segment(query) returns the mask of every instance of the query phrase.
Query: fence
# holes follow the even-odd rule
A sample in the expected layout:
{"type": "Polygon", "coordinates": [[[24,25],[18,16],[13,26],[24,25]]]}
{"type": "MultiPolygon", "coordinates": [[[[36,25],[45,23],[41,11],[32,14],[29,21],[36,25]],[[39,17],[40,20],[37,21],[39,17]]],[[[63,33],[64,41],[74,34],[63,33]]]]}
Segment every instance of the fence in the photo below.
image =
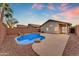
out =
{"type": "Polygon", "coordinates": [[[76,25],[75,30],[77,36],[79,37],[79,25],[76,25]]]}
{"type": "Polygon", "coordinates": [[[14,35],[25,34],[35,32],[35,33],[39,33],[39,30],[35,28],[31,28],[23,27],[18,27],[11,29],[7,29],[7,35],[14,35]]]}

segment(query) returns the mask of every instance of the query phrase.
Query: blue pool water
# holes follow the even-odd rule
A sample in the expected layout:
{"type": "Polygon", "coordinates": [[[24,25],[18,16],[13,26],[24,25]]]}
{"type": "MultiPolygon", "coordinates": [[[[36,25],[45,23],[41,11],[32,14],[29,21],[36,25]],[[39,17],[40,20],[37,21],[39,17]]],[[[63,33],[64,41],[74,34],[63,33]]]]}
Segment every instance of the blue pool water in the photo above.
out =
{"type": "Polygon", "coordinates": [[[34,43],[36,39],[42,40],[41,41],[45,39],[45,37],[40,35],[41,34],[34,33],[30,33],[32,34],[27,34],[20,36],[19,36],[15,39],[18,44],[27,44],[34,43]]]}

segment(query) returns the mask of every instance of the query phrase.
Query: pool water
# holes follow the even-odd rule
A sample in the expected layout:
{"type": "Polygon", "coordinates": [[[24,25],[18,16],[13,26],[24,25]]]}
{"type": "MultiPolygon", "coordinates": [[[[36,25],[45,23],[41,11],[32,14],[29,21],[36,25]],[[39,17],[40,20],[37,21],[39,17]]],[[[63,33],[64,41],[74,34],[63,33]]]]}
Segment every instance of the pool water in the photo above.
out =
{"type": "Polygon", "coordinates": [[[18,44],[28,44],[35,43],[36,38],[37,39],[41,41],[42,41],[46,38],[45,37],[40,35],[41,34],[33,33],[29,33],[31,34],[27,34],[20,36],[16,37],[15,39],[18,44]]]}

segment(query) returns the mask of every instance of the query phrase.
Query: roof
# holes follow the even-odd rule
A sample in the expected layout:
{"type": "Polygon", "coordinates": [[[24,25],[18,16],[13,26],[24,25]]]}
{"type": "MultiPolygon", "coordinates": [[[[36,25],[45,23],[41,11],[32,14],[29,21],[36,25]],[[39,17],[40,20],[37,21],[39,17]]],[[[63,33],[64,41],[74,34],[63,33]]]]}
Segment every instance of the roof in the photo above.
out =
{"type": "Polygon", "coordinates": [[[47,22],[51,22],[49,21],[53,22],[57,22],[66,24],[73,25],[71,23],[60,21],[49,19],[49,20],[42,24],[40,27],[47,23],[47,22]]]}
{"type": "Polygon", "coordinates": [[[25,25],[17,25],[17,27],[28,27],[25,25]]]}
{"type": "Polygon", "coordinates": [[[34,27],[40,27],[40,25],[34,24],[28,24],[28,27],[30,25],[34,27]]]}

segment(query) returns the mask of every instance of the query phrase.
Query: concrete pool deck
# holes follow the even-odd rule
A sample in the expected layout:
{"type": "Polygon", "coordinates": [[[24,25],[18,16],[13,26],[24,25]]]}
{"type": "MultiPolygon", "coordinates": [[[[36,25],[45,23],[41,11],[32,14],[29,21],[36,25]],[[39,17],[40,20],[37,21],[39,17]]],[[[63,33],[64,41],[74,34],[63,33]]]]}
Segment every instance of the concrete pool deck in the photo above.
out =
{"type": "Polygon", "coordinates": [[[32,48],[38,55],[43,56],[62,56],[63,52],[69,37],[69,35],[65,34],[48,34],[44,33],[40,35],[46,36],[44,37],[46,38],[43,42],[39,43],[34,43],[32,46],[32,48]]]}

